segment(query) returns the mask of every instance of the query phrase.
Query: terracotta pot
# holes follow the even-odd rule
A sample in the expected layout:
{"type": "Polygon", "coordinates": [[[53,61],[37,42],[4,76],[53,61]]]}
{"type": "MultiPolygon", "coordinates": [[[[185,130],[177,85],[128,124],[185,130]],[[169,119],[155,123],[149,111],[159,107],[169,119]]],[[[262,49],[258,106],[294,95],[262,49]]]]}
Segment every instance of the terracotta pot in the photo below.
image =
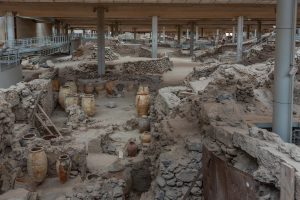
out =
{"type": "Polygon", "coordinates": [[[62,108],[65,108],[65,100],[66,96],[70,95],[71,94],[72,94],[71,88],[68,86],[62,86],[60,89],[59,93],[59,97],[58,99],[59,103],[62,108]]]}
{"type": "Polygon", "coordinates": [[[48,165],[46,153],[45,154],[44,148],[39,146],[40,147],[35,147],[31,149],[30,149],[27,160],[27,169],[29,177],[35,182],[40,183],[46,178],[47,173],[47,169],[48,165]]]}
{"type": "Polygon", "coordinates": [[[67,154],[64,154],[59,157],[56,163],[56,166],[57,174],[61,183],[65,183],[68,180],[72,165],[72,162],[70,158],[67,154]]]}
{"type": "Polygon", "coordinates": [[[82,108],[86,115],[90,116],[90,117],[95,115],[96,113],[96,104],[94,95],[85,95],[82,97],[81,104],[82,108]]]}
{"type": "Polygon", "coordinates": [[[78,92],[80,93],[84,93],[85,88],[85,84],[82,82],[78,82],[78,92]]]}
{"type": "Polygon", "coordinates": [[[137,94],[140,95],[149,95],[149,87],[147,86],[139,86],[137,94]]]}
{"type": "Polygon", "coordinates": [[[54,79],[53,81],[52,79],[52,90],[56,92],[59,92],[60,86],[60,81],[58,79],[54,79]]]}
{"type": "Polygon", "coordinates": [[[69,81],[65,83],[65,86],[69,86],[71,90],[72,93],[77,93],[77,86],[75,82],[76,81],[69,81]]]}
{"type": "Polygon", "coordinates": [[[53,135],[46,135],[41,138],[48,141],[52,141],[50,140],[57,138],[57,136],[53,135]]]}
{"type": "Polygon", "coordinates": [[[95,87],[96,92],[98,95],[103,91],[105,90],[105,82],[96,82],[95,87]]]}
{"type": "Polygon", "coordinates": [[[113,89],[115,85],[115,81],[108,81],[108,83],[107,81],[105,85],[105,89],[107,93],[107,94],[112,95],[113,95],[113,89]]]}
{"type": "Polygon", "coordinates": [[[150,106],[150,95],[137,95],[136,98],[136,103],[137,113],[139,117],[143,116],[144,115],[148,116],[148,114],[150,106]]]}
{"type": "Polygon", "coordinates": [[[129,141],[127,148],[128,156],[130,157],[134,157],[138,154],[137,153],[138,148],[135,142],[133,141],[129,141]]]}
{"type": "Polygon", "coordinates": [[[25,147],[29,145],[28,144],[32,142],[36,137],[36,134],[34,133],[29,133],[23,136],[21,142],[21,146],[25,147]]]}
{"type": "Polygon", "coordinates": [[[150,143],[151,141],[152,136],[151,136],[150,132],[147,131],[143,133],[141,137],[142,144],[143,143],[150,143]]]}
{"type": "Polygon", "coordinates": [[[134,83],[133,82],[129,82],[127,85],[127,90],[129,91],[133,91],[134,87],[134,83]]]}
{"type": "Polygon", "coordinates": [[[80,105],[80,99],[78,94],[70,94],[66,96],[65,99],[65,108],[68,108],[69,106],[76,105],[80,105]]]}
{"type": "Polygon", "coordinates": [[[142,133],[146,131],[149,131],[150,129],[150,122],[149,118],[145,115],[142,116],[142,117],[138,119],[138,122],[139,132],[142,133]]]}
{"type": "Polygon", "coordinates": [[[85,84],[85,87],[84,92],[87,94],[93,94],[94,92],[95,87],[94,86],[92,83],[89,83],[85,84]]]}

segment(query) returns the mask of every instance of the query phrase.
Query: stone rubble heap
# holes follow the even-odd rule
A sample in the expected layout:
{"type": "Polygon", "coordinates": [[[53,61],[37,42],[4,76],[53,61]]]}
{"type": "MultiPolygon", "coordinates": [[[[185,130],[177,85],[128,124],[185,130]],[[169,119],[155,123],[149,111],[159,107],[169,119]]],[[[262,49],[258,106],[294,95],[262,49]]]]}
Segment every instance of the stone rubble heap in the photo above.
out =
{"type": "Polygon", "coordinates": [[[161,153],[159,160],[159,173],[155,180],[156,184],[156,188],[154,191],[156,200],[169,200],[182,199],[183,196],[188,196],[187,200],[188,199],[193,200],[200,200],[202,197],[202,172],[201,170],[202,166],[201,162],[202,158],[202,142],[194,138],[187,138],[185,142],[186,142],[186,148],[185,146],[187,152],[185,156],[180,158],[174,159],[166,153],[161,153]]]}
{"type": "Polygon", "coordinates": [[[11,137],[12,137],[11,133],[13,125],[15,120],[15,116],[13,113],[11,109],[11,105],[4,100],[0,94],[0,153],[3,153],[6,147],[6,146],[10,145],[11,137]]]}
{"type": "Polygon", "coordinates": [[[123,66],[123,70],[122,68],[123,73],[128,74],[134,75],[153,74],[162,74],[165,72],[172,70],[173,66],[173,64],[168,57],[166,57],[159,59],[155,59],[147,61],[141,61],[124,63],[123,66]]]}
{"type": "Polygon", "coordinates": [[[27,83],[21,82],[7,89],[0,89],[0,96],[2,96],[4,100],[10,104],[12,108],[12,110],[15,115],[17,121],[25,121],[30,120],[31,116],[35,107],[35,102],[38,96],[40,96],[40,103],[46,113],[50,116],[54,109],[54,104],[52,88],[51,80],[41,79],[36,79],[32,81],[27,83]]]}
{"type": "Polygon", "coordinates": [[[117,200],[121,200],[125,199],[125,195],[123,191],[123,188],[124,190],[126,184],[124,180],[120,179],[113,178],[107,179],[98,178],[95,180],[93,180],[85,182],[85,184],[78,186],[74,187],[72,193],[66,195],[64,199],[69,200],[80,200],[93,199],[110,200],[112,199],[117,200]]]}
{"type": "MultiPolygon", "coordinates": [[[[81,60],[79,61],[86,60],[93,60],[97,59],[97,46],[92,43],[86,43],[86,44],[79,47],[73,54],[72,60],[81,60]]],[[[119,57],[110,47],[106,47],[105,50],[105,61],[108,61],[117,60],[119,57]]]]}
{"type": "Polygon", "coordinates": [[[85,127],[87,123],[88,118],[80,106],[76,105],[73,105],[66,108],[66,111],[68,115],[68,117],[66,125],[67,127],[71,127],[73,129],[77,129],[79,127],[85,127]]]}

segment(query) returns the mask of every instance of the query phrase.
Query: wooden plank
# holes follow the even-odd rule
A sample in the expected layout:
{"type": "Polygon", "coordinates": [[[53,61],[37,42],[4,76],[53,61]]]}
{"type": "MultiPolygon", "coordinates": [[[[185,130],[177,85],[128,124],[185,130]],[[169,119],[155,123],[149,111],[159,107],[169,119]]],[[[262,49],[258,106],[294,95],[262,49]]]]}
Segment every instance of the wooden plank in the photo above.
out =
{"type": "Polygon", "coordinates": [[[294,200],[295,198],[295,169],[291,166],[285,163],[283,163],[281,164],[280,175],[280,200],[294,200]]]}

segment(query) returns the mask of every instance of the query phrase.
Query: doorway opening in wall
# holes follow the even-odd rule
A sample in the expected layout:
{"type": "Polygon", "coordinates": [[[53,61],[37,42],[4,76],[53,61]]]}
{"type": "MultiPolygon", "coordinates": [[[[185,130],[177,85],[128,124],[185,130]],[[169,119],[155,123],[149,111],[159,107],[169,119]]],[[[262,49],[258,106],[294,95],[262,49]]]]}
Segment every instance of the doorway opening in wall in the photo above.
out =
{"type": "MultiPolygon", "coordinates": [[[[292,139],[292,143],[297,145],[300,146],[300,123],[296,122],[294,122],[293,125],[292,139]]],[[[272,123],[256,123],[255,125],[259,128],[267,130],[271,132],[272,132],[272,123]]]]}

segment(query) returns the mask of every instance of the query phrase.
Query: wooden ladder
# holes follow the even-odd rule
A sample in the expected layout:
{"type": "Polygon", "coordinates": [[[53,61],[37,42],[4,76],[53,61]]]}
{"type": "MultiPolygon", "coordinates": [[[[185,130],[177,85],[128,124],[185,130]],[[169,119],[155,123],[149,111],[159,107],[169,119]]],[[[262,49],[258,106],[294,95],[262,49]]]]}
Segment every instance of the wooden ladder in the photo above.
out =
{"type": "Polygon", "coordinates": [[[62,134],[60,132],[49,117],[40,105],[41,104],[37,104],[37,108],[35,113],[34,114],[34,115],[36,118],[50,135],[53,135],[62,136],[62,134]],[[54,134],[49,128],[50,126],[54,130],[54,134]]]}

